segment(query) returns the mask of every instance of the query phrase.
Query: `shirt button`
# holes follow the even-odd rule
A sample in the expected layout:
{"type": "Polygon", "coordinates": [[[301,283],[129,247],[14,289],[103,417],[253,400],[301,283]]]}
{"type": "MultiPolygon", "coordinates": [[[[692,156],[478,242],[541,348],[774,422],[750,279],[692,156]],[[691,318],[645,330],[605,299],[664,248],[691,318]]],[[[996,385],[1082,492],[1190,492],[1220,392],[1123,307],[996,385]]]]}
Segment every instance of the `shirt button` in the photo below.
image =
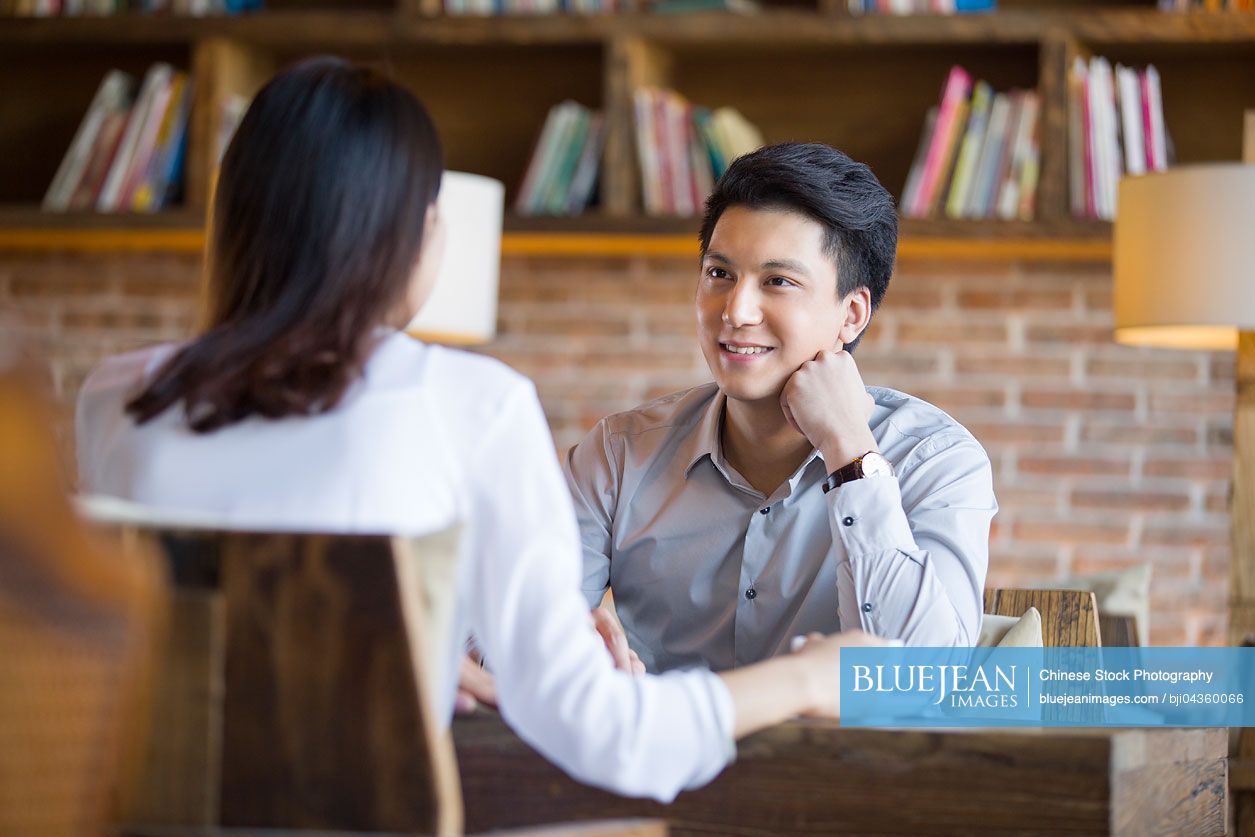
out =
{"type": "Polygon", "coordinates": [[[752,600],[756,598],[757,594],[756,590],[752,587],[749,587],[745,592],[745,598],[748,600],[752,600]]]}
{"type": "Polygon", "coordinates": [[[855,519],[851,516],[847,516],[842,519],[842,524],[847,527],[853,526],[855,519]]]}
{"type": "Polygon", "coordinates": [[[759,510],[761,514],[765,515],[769,513],[770,509],[770,507],[764,507],[759,510]]]}
{"type": "Polygon", "coordinates": [[[863,612],[869,613],[873,610],[873,606],[870,602],[862,604],[862,608],[863,612]]]}

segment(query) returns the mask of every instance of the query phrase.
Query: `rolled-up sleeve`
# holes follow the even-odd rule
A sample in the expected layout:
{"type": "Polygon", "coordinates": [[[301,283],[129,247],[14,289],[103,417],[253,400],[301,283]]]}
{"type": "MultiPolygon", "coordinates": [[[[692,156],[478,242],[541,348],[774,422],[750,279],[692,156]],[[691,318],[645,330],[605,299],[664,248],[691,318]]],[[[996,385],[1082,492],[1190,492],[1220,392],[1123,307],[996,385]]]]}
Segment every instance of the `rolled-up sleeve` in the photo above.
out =
{"type": "Polygon", "coordinates": [[[984,583],[987,571],[990,523],[997,510],[988,455],[969,435],[947,434],[924,441],[900,470],[900,478],[870,477],[846,483],[828,494],[827,500],[834,541],[845,547],[838,569],[838,603],[840,624],[919,646],[972,645],[979,634],[984,583]]]}
{"type": "Polygon", "coordinates": [[[480,460],[471,476],[472,563],[469,602],[472,627],[494,669],[503,716],[519,735],[574,777],[618,793],[669,801],[682,790],[706,783],[724,767],[733,752],[734,708],[728,690],[719,677],[705,670],[636,677],[615,669],[603,644],[592,628],[586,600],[580,596],[580,539],[568,489],[559,468],[543,415],[531,384],[521,383],[504,405],[480,449],[480,460]]]}

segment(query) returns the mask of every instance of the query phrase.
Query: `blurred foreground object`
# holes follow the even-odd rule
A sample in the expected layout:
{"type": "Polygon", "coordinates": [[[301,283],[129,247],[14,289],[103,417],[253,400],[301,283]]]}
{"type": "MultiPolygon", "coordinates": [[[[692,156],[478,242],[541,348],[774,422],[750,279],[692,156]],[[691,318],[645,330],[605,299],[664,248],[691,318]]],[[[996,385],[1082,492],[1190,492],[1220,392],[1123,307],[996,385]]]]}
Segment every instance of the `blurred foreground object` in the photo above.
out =
{"type": "Polygon", "coordinates": [[[130,792],[141,752],[154,639],[161,622],[162,587],[154,563],[141,555],[129,562],[90,539],[69,505],[51,429],[52,414],[29,378],[0,364],[0,834],[32,837],[99,834],[130,792]]]}

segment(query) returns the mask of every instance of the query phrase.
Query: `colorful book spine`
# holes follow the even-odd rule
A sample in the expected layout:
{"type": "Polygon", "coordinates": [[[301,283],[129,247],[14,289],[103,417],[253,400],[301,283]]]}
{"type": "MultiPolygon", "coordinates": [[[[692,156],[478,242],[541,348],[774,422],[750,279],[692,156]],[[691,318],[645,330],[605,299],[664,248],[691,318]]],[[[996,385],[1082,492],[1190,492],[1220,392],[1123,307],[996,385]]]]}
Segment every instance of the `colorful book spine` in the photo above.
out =
{"type": "Polygon", "coordinates": [[[971,77],[960,67],[956,66],[951,69],[944,87],[937,124],[928,153],[920,187],[914,204],[910,209],[910,214],[915,217],[924,217],[934,202],[934,197],[940,187],[939,183],[944,173],[941,169],[944,160],[949,150],[948,146],[954,142],[955,124],[960,115],[961,106],[965,103],[971,88],[971,77]]]}

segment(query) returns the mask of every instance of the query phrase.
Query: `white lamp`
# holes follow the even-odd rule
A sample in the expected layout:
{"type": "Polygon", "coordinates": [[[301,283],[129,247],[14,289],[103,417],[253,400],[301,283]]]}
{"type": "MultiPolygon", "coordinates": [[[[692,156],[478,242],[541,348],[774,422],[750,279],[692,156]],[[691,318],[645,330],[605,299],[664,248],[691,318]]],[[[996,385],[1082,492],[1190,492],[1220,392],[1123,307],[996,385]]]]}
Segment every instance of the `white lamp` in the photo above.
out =
{"type": "Polygon", "coordinates": [[[1237,395],[1234,424],[1234,464],[1231,515],[1232,552],[1230,578],[1229,639],[1231,646],[1255,640],[1255,159],[1250,150],[1255,139],[1248,139],[1248,163],[1183,166],[1166,172],[1122,179],[1114,237],[1115,341],[1134,345],[1237,351],[1237,395]]]}
{"type": "Polygon", "coordinates": [[[443,260],[430,298],[406,330],[415,336],[433,342],[466,345],[488,342],[495,336],[504,190],[502,182],[483,176],[458,172],[444,172],[437,208],[443,217],[447,232],[447,243],[443,260]]]}

